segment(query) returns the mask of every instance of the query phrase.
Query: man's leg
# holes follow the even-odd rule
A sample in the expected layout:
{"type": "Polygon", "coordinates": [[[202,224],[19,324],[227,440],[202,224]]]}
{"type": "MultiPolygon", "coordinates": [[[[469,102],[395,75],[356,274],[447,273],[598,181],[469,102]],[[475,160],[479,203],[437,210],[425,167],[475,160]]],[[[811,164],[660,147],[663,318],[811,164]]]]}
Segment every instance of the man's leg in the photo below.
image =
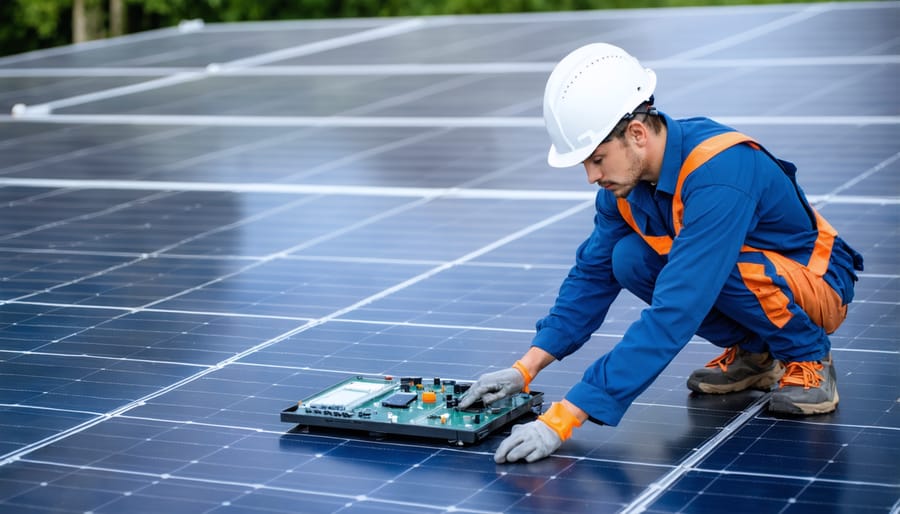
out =
{"type": "Polygon", "coordinates": [[[736,268],[729,277],[714,306],[727,317],[737,320],[747,329],[764,341],[773,357],[785,364],[785,372],[772,396],[769,407],[772,411],[794,414],[813,414],[833,411],[839,401],[835,381],[835,374],[830,357],[830,341],[822,324],[836,328],[846,311],[833,291],[820,277],[816,277],[804,268],[779,256],[774,256],[775,262],[760,252],[746,252],[741,254],[736,268]],[[815,320],[810,317],[810,312],[820,318],[815,320]],[[801,297],[805,305],[796,302],[801,297]],[[783,278],[790,277],[791,285],[783,278]],[[791,286],[801,290],[795,292],[791,286]]]}
{"type": "MultiPolygon", "coordinates": [[[[688,379],[688,388],[699,393],[723,394],[753,388],[769,390],[781,377],[784,367],[770,356],[762,339],[746,327],[714,307],[701,324],[697,334],[716,345],[726,349],[723,354],[707,363],[706,367],[695,371],[688,379]]],[[[625,288],[649,304],[651,300],[656,279],[668,259],[656,253],[635,233],[620,240],[613,251],[613,265],[615,278],[625,288]]]]}
{"type": "MultiPolygon", "coordinates": [[[[621,239],[614,249],[613,256],[614,275],[619,283],[626,289],[649,305],[651,302],[656,280],[662,268],[667,263],[667,258],[656,253],[635,233],[621,239]]],[[[696,334],[722,348],[729,348],[739,343],[748,350],[761,353],[768,350],[761,338],[733,319],[725,315],[714,307],[704,320],[696,334]]]]}
{"type": "MultiPolygon", "coordinates": [[[[783,380],[771,406],[780,412],[813,413],[833,410],[837,402],[833,368],[829,357],[830,343],[825,333],[793,300],[794,296],[784,279],[778,276],[775,265],[759,252],[741,254],[741,263],[730,275],[713,309],[707,316],[698,331],[698,335],[727,350],[723,354],[692,374],[687,386],[694,391],[706,393],[728,393],[750,388],[768,389],[781,379],[784,369],[782,362],[789,363],[790,375],[783,380]],[[807,386],[817,383],[825,382],[823,395],[815,392],[811,395],[807,386]],[[803,379],[812,373],[813,381],[803,379]]],[[[621,285],[649,304],[657,276],[667,260],[652,250],[638,235],[624,237],[617,245],[613,254],[614,274],[621,285]]],[[[805,277],[811,281],[822,279],[805,277]]]]}

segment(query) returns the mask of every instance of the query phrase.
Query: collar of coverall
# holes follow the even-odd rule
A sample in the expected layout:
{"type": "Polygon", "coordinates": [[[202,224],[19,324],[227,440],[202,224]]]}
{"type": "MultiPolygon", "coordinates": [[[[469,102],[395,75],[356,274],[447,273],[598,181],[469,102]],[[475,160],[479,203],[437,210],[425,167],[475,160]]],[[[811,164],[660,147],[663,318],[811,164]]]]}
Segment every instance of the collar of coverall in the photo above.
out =
{"type": "MultiPolygon", "coordinates": [[[[663,117],[666,125],[666,137],[665,152],[663,158],[660,174],[656,187],[657,192],[661,191],[673,196],[674,194],[682,162],[683,141],[682,140],[682,130],[679,123],[671,118],[663,112],[659,111],[659,115],[663,117]]],[[[648,182],[647,186],[651,187],[648,182]]]]}

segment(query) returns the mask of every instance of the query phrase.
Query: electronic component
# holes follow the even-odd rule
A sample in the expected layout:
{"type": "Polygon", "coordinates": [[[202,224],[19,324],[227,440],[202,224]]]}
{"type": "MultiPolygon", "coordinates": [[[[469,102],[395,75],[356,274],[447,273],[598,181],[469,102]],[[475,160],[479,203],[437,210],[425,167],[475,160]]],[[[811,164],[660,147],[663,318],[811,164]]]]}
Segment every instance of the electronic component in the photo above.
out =
{"type": "Polygon", "coordinates": [[[281,412],[282,421],[310,427],[349,429],[364,431],[372,435],[393,435],[436,438],[459,444],[474,444],[513,420],[532,413],[538,414],[544,397],[540,392],[521,393],[486,406],[480,401],[463,411],[458,408],[459,397],[472,384],[437,378],[424,381],[419,377],[402,377],[398,379],[390,376],[377,377],[353,376],[293,405],[281,412]]]}
{"type": "Polygon", "coordinates": [[[397,408],[407,408],[411,403],[417,399],[417,393],[398,392],[383,400],[382,399],[381,405],[386,407],[397,408]]]}
{"type": "Polygon", "coordinates": [[[335,411],[351,410],[371,399],[393,389],[392,382],[382,380],[376,381],[367,381],[360,379],[355,379],[344,382],[338,387],[332,388],[303,402],[310,410],[335,411]]]}

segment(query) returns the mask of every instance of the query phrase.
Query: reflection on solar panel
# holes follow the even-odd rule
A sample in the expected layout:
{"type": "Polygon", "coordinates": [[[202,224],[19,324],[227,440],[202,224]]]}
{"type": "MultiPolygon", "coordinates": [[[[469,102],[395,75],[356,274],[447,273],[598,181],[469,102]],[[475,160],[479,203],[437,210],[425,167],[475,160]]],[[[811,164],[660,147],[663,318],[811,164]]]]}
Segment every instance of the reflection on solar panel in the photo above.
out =
{"type": "MultiPolygon", "coordinates": [[[[0,138],[0,511],[11,512],[587,513],[622,512],[898,512],[900,447],[897,246],[900,166],[897,31],[900,3],[890,1],[506,15],[188,25],[120,38],[0,58],[0,112],[0,138]],[[576,46],[601,39],[625,47],[658,73],[657,104],[673,117],[707,115],[734,126],[800,166],[799,178],[813,203],[867,260],[847,321],[831,338],[842,403],[834,414],[801,419],[773,417],[763,410],[766,396],[758,391],[722,397],[690,396],[684,378],[719,352],[701,339],[692,340],[614,428],[586,424],[550,458],[533,464],[495,465],[491,457],[504,433],[464,447],[342,434],[292,432],[278,417],[283,408],[353,375],[436,376],[465,381],[511,364],[529,344],[535,321],[546,313],[592,221],[593,193],[578,170],[548,170],[541,107],[544,81],[555,62],[576,46]]],[[[585,349],[541,373],[534,383],[551,402],[563,396],[589,363],[611,348],[644,306],[623,293],[585,349]]]]}

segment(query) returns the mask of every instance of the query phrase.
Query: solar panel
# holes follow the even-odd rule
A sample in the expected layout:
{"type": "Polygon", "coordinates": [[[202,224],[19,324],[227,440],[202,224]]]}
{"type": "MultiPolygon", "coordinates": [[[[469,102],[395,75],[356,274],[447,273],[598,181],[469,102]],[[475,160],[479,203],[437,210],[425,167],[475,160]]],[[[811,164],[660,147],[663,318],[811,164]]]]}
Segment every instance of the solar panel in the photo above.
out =
{"type": "MultiPolygon", "coordinates": [[[[198,24],[0,58],[0,110],[19,114],[0,116],[0,510],[14,512],[578,513],[629,512],[896,512],[900,507],[898,295],[898,122],[896,29],[900,3],[892,1],[469,16],[198,24]],[[278,416],[287,405],[330,388],[348,376],[426,376],[467,381],[508,366],[528,347],[535,321],[546,313],[592,224],[593,190],[579,170],[548,170],[541,104],[544,81],[557,60],[576,47],[600,39],[625,47],[659,74],[657,103],[674,117],[708,115],[753,135],[775,153],[798,164],[800,181],[813,203],[867,260],[846,322],[831,338],[842,403],[833,414],[801,419],[771,416],[760,391],[710,397],[687,394],[685,378],[719,352],[700,338],[691,341],[613,429],[587,423],[552,457],[533,464],[495,465],[491,455],[505,435],[502,430],[464,448],[438,441],[373,439],[364,434],[292,431],[278,416]]],[[[581,351],[543,371],[534,383],[548,401],[561,398],[593,360],[612,348],[644,306],[624,292],[610,310],[607,321],[581,351]]]]}

